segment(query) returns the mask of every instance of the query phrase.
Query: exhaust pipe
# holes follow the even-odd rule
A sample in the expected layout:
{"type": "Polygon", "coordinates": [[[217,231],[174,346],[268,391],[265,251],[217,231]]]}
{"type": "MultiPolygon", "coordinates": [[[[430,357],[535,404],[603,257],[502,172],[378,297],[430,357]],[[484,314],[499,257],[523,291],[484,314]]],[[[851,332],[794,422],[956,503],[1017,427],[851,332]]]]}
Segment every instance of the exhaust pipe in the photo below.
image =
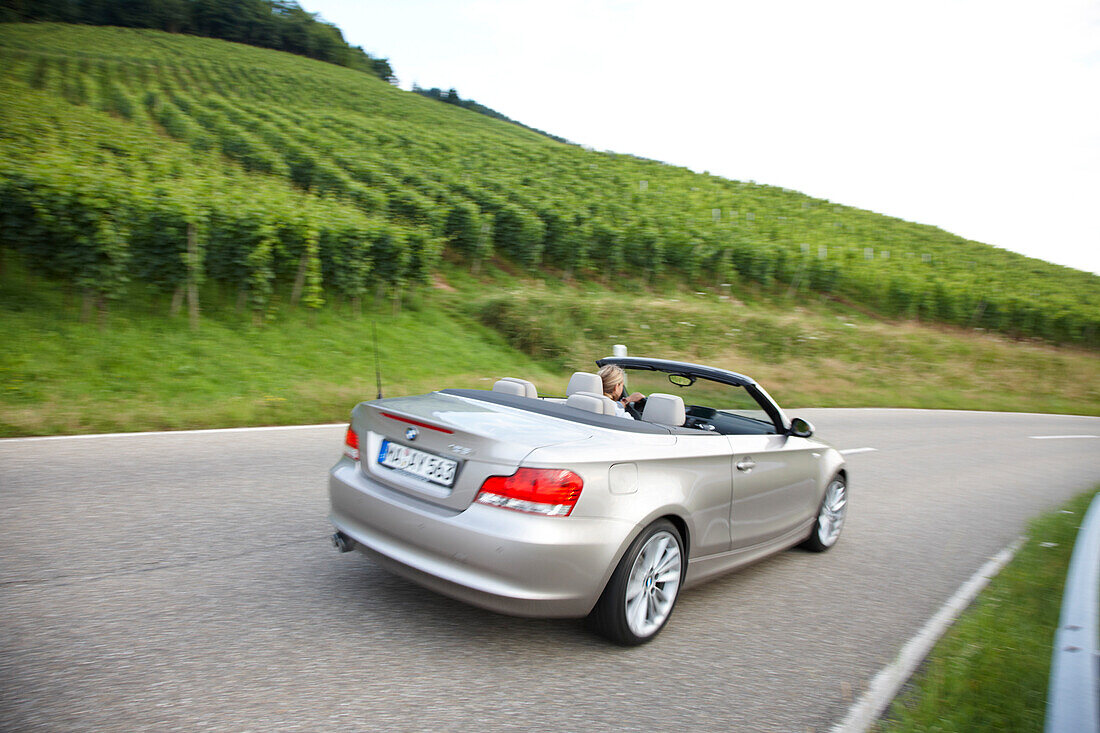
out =
{"type": "Polygon", "coordinates": [[[357,542],[342,532],[338,531],[331,536],[331,541],[335,549],[342,553],[346,553],[354,550],[357,542]]]}

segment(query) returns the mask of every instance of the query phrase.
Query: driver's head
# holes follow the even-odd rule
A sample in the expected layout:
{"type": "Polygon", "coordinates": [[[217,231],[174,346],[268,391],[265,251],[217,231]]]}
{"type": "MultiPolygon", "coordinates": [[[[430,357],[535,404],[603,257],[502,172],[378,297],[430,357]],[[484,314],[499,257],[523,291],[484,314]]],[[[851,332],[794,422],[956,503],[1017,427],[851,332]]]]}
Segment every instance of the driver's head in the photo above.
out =
{"type": "Polygon", "coordinates": [[[604,394],[614,400],[619,400],[623,397],[625,382],[625,374],[622,368],[616,365],[606,365],[599,370],[598,373],[602,380],[604,394]]]}

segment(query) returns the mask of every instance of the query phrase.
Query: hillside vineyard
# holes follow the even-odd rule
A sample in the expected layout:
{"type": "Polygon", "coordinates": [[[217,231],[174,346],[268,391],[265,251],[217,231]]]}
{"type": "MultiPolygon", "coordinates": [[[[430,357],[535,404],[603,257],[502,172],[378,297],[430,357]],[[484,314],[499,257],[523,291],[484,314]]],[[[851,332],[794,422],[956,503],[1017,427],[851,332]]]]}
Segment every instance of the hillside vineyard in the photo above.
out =
{"type": "Polygon", "coordinates": [[[724,179],[626,155],[590,151],[399,89],[364,73],[274,51],[156,31],[43,24],[1,24],[0,29],[0,249],[20,251],[30,267],[74,285],[101,304],[139,286],[167,293],[195,292],[202,283],[234,292],[260,319],[271,306],[272,294],[285,288],[291,301],[314,309],[333,299],[359,300],[371,294],[396,296],[413,284],[428,282],[446,247],[473,267],[489,256],[505,257],[520,267],[570,277],[602,279],[618,273],[682,283],[684,288],[750,287],[808,291],[843,297],[891,317],[916,318],[1094,347],[1100,346],[1100,289],[1097,277],[966,240],[938,230],[776,188],[724,179]]]}

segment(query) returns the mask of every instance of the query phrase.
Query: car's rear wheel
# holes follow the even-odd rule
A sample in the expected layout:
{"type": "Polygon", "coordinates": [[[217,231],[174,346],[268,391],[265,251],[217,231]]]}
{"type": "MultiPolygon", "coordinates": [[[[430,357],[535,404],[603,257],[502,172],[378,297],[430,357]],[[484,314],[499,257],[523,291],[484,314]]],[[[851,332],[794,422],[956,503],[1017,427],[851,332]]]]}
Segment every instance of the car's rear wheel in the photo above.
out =
{"type": "Polygon", "coordinates": [[[816,552],[823,552],[835,545],[840,535],[846,515],[848,494],[844,477],[838,474],[829,483],[826,488],[815,523],[809,536],[802,544],[804,548],[816,552]]]}
{"type": "Polygon", "coordinates": [[[619,645],[633,646],[648,642],[658,634],[670,617],[681,587],[686,560],[681,535],[671,522],[662,519],[650,525],[633,541],[616,568],[590,617],[597,632],[619,645]]]}

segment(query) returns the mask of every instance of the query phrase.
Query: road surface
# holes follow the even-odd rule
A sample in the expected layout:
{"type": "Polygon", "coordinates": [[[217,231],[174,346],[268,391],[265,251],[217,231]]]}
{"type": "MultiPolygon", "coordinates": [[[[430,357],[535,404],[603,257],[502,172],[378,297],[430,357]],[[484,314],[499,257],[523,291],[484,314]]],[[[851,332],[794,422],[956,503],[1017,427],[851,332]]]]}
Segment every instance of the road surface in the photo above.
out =
{"type": "Polygon", "coordinates": [[[795,410],[815,423],[818,435],[842,449],[874,448],[848,454],[852,504],[840,544],[822,556],[793,550],[683,594],[668,627],[652,644],[632,649],[610,646],[588,632],[581,621],[519,619],[493,614],[441,597],[383,571],[357,552],[339,556],[328,543],[326,471],[340,454],[341,427],[60,439],[0,441],[0,730],[226,730],[682,731],[687,730],[822,731],[840,720],[876,673],[977,568],[1020,535],[1029,518],[1100,482],[1100,438],[1054,436],[1100,435],[1098,418],[912,410],[795,410]]]}

